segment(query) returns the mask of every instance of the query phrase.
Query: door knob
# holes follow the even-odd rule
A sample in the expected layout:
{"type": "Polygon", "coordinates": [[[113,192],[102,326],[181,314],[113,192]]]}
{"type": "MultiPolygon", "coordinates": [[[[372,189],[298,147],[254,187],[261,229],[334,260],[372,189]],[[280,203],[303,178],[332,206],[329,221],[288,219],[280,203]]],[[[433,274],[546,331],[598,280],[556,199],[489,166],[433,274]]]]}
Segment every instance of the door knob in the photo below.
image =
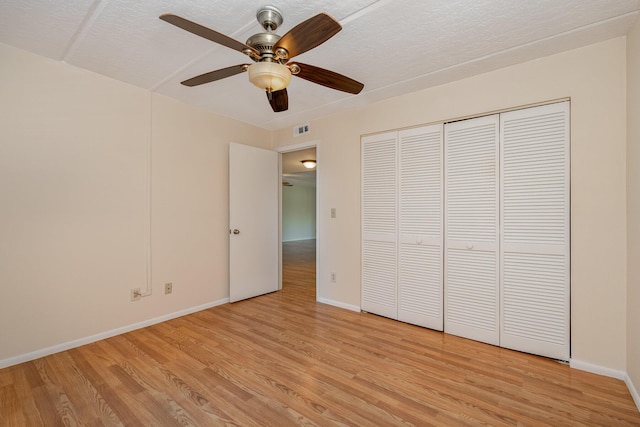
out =
{"type": "Polygon", "coordinates": [[[233,229],[232,233],[235,235],[241,234],[239,233],[241,232],[237,229],[233,229]]]}
{"type": "Polygon", "coordinates": [[[473,244],[470,243],[466,245],[467,249],[473,249],[474,245],[473,247],[473,244]]]}

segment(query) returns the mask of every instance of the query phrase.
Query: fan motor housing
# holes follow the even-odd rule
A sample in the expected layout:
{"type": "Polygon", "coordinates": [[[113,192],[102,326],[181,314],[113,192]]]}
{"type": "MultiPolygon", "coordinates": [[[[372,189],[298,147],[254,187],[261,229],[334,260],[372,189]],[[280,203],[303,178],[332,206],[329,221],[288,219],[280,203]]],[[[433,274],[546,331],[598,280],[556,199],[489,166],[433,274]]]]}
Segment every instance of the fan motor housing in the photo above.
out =
{"type": "Polygon", "coordinates": [[[273,50],[273,46],[280,40],[281,36],[273,33],[259,33],[252,36],[247,39],[246,44],[251,47],[259,51],[261,55],[266,54],[274,54],[273,50]]]}

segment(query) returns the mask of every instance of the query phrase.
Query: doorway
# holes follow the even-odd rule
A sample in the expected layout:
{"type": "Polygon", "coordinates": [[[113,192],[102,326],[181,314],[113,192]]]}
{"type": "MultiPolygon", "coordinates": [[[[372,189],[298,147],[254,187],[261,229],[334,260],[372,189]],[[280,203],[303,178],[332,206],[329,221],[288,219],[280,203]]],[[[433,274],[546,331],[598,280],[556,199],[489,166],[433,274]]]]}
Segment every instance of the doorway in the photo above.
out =
{"type": "Polygon", "coordinates": [[[295,293],[301,298],[316,300],[316,200],[317,176],[315,164],[317,159],[315,146],[282,153],[281,160],[282,179],[281,200],[281,231],[282,287],[283,291],[295,293]],[[303,161],[313,161],[313,164],[304,165],[303,161]]]}

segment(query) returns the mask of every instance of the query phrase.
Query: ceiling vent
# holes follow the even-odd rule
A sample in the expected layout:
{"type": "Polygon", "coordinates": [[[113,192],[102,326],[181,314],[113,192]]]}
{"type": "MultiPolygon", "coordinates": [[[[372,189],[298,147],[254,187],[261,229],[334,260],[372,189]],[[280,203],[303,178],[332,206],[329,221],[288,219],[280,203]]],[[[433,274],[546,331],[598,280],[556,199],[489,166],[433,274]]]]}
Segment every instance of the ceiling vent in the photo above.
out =
{"type": "Polygon", "coordinates": [[[293,131],[293,136],[296,137],[310,132],[310,125],[308,124],[304,124],[302,125],[294,126],[293,131]]]}

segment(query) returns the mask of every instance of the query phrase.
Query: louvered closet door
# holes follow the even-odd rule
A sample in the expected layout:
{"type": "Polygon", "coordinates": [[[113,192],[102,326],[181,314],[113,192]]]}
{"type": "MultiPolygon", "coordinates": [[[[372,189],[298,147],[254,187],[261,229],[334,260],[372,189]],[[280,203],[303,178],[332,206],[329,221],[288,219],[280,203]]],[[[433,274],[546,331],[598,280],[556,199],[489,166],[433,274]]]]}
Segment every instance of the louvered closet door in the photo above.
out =
{"type": "Polygon", "coordinates": [[[398,294],[398,320],[438,330],[443,330],[443,235],[442,206],[443,192],[442,188],[443,136],[443,124],[399,131],[399,243],[398,294]]]}
{"type": "Polygon", "coordinates": [[[501,118],[502,172],[502,199],[501,287],[501,346],[563,360],[569,360],[569,313],[570,281],[569,240],[570,236],[569,157],[569,102],[504,113],[501,118]]]}
{"type": "Polygon", "coordinates": [[[452,123],[445,125],[445,320],[445,332],[496,345],[499,341],[498,228],[498,151],[499,115],[494,115],[452,123]]]}
{"type": "Polygon", "coordinates": [[[397,200],[397,180],[396,176],[397,152],[397,131],[363,138],[361,146],[362,154],[362,284],[361,309],[365,311],[397,319],[397,200]]]}

